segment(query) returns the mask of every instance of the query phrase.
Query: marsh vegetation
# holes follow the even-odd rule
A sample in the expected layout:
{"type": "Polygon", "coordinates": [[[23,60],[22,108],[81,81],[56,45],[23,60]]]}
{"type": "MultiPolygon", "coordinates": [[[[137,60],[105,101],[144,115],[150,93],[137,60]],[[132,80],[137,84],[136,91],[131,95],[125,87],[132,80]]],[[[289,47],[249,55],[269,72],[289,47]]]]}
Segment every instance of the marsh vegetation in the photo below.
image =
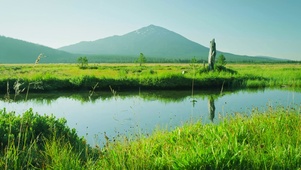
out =
{"type": "MultiPolygon", "coordinates": [[[[52,115],[35,114],[31,109],[18,115],[12,111],[1,110],[0,114],[2,123],[0,127],[1,139],[1,151],[0,168],[5,169],[123,169],[189,169],[193,168],[208,169],[295,169],[301,166],[300,130],[301,120],[300,116],[301,110],[298,100],[296,105],[281,106],[275,107],[269,106],[264,109],[255,108],[251,110],[252,114],[243,112],[221,116],[219,122],[215,124],[204,124],[201,119],[193,122],[189,121],[171,129],[160,128],[151,133],[133,133],[129,135],[120,134],[112,138],[105,135],[106,142],[103,146],[99,145],[91,147],[86,139],[79,136],[76,130],[68,127],[65,119],[59,119],[52,115]]],[[[93,97],[100,91],[111,91],[111,96],[117,96],[120,92],[130,90],[143,90],[156,89],[165,90],[192,89],[192,97],[198,96],[196,90],[212,89],[218,93],[207,98],[211,103],[218,100],[216,96],[224,95],[219,91],[226,93],[228,89],[244,88],[281,88],[286,87],[296,91],[301,88],[301,67],[297,64],[231,64],[209,72],[202,64],[144,64],[140,66],[136,64],[90,64],[83,69],[74,64],[40,64],[35,66],[31,65],[1,65],[0,70],[0,88],[7,102],[16,102],[20,100],[19,95],[26,95],[26,100],[32,98],[33,92],[62,92],[67,91],[74,93],[79,90],[86,92],[87,96],[82,101],[93,101],[93,97]],[[25,92],[30,90],[29,95],[25,92]],[[32,82],[39,82],[37,85],[32,82]]]]}
{"type": "Polygon", "coordinates": [[[208,72],[206,68],[201,64],[194,64],[194,68],[189,64],[145,64],[141,67],[136,64],[91,64],[84,69],[79,68],[77,65],[67,64],[41,64],[34,67],[31,65],[2,65],[0,69],[1,76],[0,81],[0,89],[6,89],[8,83],[13,90],[13,84],[18,80],[26,86],[32,82],[39,82],[43,89],[39,89],[32,86],[32,90],[36,91],[71,90],[90,90],[98,83],[96,90],[109,90],[110,85],[113,89],[124,90],[140,88],[145,89],[163,89],[167,90],[176,89],[191,89],[192,80],[194,80],[194,89],[221,88],[223,84],[225,88],[249,88],[280,87],[284,86],[293,87],[301,87],[301,68],[299,64],[228,64],[226,69],[222,69],[208,72]],[[182,74],[184,70],[185,74],[182,74]]]}

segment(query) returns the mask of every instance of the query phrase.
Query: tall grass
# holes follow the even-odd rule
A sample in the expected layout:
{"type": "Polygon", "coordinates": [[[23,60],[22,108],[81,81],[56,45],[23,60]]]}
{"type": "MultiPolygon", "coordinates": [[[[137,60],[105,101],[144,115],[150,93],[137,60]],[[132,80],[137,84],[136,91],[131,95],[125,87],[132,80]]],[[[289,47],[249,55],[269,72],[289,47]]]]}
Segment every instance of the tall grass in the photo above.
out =
{"type": "Polygon", "coordinates": [[[55,165],[56,167],[68,165],[70,168],[73,164],[79,165],[78,163],[86,162],[88,156],[86,151],[89,151],[92,155],[91,148],[86,144],[84,139],[78,137],[74,129],[69,129],[66,125],[66,120],[62,119],[57,119],[53,116],[43,116],[36,114],[31,110],[27,111],[21,115],[17,115],[13,112],[6,112],[6,110],[0,110],[0,160],[0,169],[25,169],[46,168],[49,166],[55,165]]]}
{"type": "Polygon", "coordinates": [[[298,169],[301,165],[301,135],[301,108],[298,106],[291,108],[286,108],[280,107],[276,109],[270,107],[264,112],[259,112],[254,108],[252,114],[236,113],[231,117],[227,117],[219,124],[209,124],[203,125],[200,121],[194,124],[188,123],[171,131],[162,129],[158,129],[150,136],[133,135],[132,137],[119,136],[102,148],[90,148],[83,139],[77,137],[74,132],[67,127],[64,120],[58,119],[51,117],[35,115],[32,111],[28,111],[21,116],[12,113],[8,113],[4,110],[0,111],[1,120],[0,129],[1,136],[0,161],[0,168],[3,169],[298,169]]]}
{"type": "Polygon", "coordinates": [[[247,117],[242,114],[237,114],[229,119],[218,125],[202,125],[201,123],[191,124],[186,124],[185,126],[177,128],[171,132],[159,130],[150,137],[141,138],[137,140],[129,141],[126,139],[111,144],[106,153],[104,158],[99,160],[99,164],[106,169],[203,169],[293,169],[300,168],[301,164],[300,127],[301,123],[300,110],[279,108],[275,110],[272,109],[263,114],[259,113],[255,110],[251,117],[247,117]]]}

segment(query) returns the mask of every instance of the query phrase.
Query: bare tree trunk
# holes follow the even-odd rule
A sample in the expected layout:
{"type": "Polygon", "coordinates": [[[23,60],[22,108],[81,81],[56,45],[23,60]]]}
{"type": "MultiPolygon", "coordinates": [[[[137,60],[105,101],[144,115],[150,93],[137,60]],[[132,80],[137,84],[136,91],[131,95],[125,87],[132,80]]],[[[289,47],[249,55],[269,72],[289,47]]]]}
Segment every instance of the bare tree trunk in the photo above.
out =
{"type": "Polygon", "coordinates": [[[209,70],[213,70],[214,68],[215,59],[216,53],[216,45],[215,40],[214,38],[211,42],[210,40],[210,49],[208,59],[208,66],[209,70]]]}

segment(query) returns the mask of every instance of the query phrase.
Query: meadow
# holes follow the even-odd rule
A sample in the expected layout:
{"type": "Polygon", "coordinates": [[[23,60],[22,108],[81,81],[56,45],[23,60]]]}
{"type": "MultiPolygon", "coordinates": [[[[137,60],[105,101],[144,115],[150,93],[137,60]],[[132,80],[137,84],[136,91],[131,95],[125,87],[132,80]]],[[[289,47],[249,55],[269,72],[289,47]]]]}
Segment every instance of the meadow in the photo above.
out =
{"type": "MultiPolygon", "coordinates": [[[[18,81],[21,85],[18,88],[30,88],[30,90],[41,91],[66,90],[98,90],[110,90],[110,86],[114,89],[121,90],[136,89],[140,88],[145,89],[162,89],[166,90],[175,89],[191,89],[193,81],[194,89],[222,88],[250,88],[273,87],[301,87],[301,69],[300,64],[228,64],[226,69],[213,71],[209,72],[203,64],[145,64],[141,67],[136,64],[91,64],[85,68],[81,68],[75,64],[41,64],[33,65],[29,64],[27,65],[0,65],[0,72],[1,76],[0,81],[0,89],[13,89],[14,83],[18,81]]],[[[6,93],[5,90],[0,93],[6,93]]]]}

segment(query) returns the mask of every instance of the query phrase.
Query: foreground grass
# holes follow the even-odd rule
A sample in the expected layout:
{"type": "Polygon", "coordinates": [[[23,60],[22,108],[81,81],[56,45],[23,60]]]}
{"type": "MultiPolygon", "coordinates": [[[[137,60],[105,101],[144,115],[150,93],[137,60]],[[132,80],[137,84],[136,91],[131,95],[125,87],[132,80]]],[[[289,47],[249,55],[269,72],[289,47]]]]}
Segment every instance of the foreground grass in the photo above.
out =
{"type": "Polygon", "coordinates": [[[165,132],[159,131],[150,137],[131,142],[121,142],[112,144],[108,149],[105,159],[100,160],[101,165],[106,166],[110,169],[121,169],[125,167],[131,169],[222,169],[295,169],[301,167],[301,145],[300,128],[301,122],[300,111],[280,109],[276,110],[271,110],[264,114],[256,113],[250,118],[241,115],[237,115],[230,119],[218,125],[203,125],[200,123],[177,128],[172,132],[165,132]]]}
{"type": "MultiPolygon", "coordinates": [[[[158,130],[148,137],[141,135],[132,139],[120,136],[113,142],[109,142],[102,148],[86,149],[90,147],[80,149],[75,147],[72,143],[65,140],[65,136],[56,136],[44,138],[43,142],[38,144],[38,140],[33,140],[25,145],[24,142],[10,142],[18,139],[17,136],[7,139],[9,144],[2,146],[0,164],[1,169],[83,169],[298,169],[301,165],[301,114],[301,108],[282,108],[280,107],[276,109],[270,108],[265,113],[260,113],[254,108],[252,115],[248,117],[243,114],[237,114],[234,116],[226,119],[221,123],[217,125],[211,124],[204,125],[200,123],[188,124],[177,128],[170,132],[162,130],[158,130]],[[40,146],[40,150],[34,149],[40,146]],[[39,160],[38,165],[35,160],[39,160]]],[[[2,110],[1,115],[7,115],[2,110]]],[[[83,141],[79,139],[80,143],[83,141]]]]}
{"type": "MultiPolygon", "coordinates": [[[[133,64],[91,64],[87,69],[80,69],[76,64],[39,64],[37,65],[1,65],[0,70],[1,77],[0,80],[0,89],[6,89],[8,84],[12,90],[13,86],[18,79],[21,84],[20,88],[29,88],[47,91],[56,90],[89,90],[97,84],[94,90],[109,90],[109,86],[116,90],[144,88],[145,89],[191,89],[192,83],[194,79],[194,87],[199,89],[210,88],[221,88],[223,85],[225,88],[248,87],[280,87],[284,86],[295,87],[301,87],[301,68],[299,64],[232,64],[227,65],[228,70],[208,72],[200,63],[193,68],[190,64],[150,64],[140,67],[133,64]],[[185,74],[181,73],[185,70],[185,74]]],[[[6,93],[5,90],[0,93],[6,93]]]]}

